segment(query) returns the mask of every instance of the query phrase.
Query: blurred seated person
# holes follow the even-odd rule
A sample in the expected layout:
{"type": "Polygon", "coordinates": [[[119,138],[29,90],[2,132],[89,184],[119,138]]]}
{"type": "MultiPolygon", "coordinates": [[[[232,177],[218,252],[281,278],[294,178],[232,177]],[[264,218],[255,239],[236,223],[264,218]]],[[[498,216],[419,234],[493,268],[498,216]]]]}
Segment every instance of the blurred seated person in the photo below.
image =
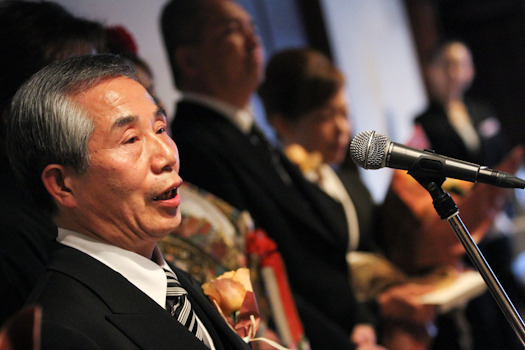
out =
{"type": "Polygon", "coordinates": [[[52,2],[18,1],[0,1],[0,40],[2,47],[0,51],[0,241],[0,316],[0,324],[21,307],[47,263],[49,251],[56,243],[56,227],[41,211],[28,194],[32,189],[18,187],[5,150],[5,131],[9,116],[9,105],[17,89],[34,73],[51,62],[74,55],[89,54],[103,51],[105,44],[102,24],[73,16],[60,5],[52,2]]]}
{"type": "Polygon", "coordinates": [[[113,349],[246,349],[250,348],[227,324],[202,291],[200,284],[183,271],[167,264],[156,243],[177,228],[181,221],[179,189],[183,181],[178,174],[180,164],[176,145],[168,135],[165,113],[135,77],[134,68],[128,60],[116,55],[89,55],[70,58],[50,64],[31,77],[21,88],[13,99],[7,135],[8,152],[12,165],[22,184],[30,189],[36,201],[58,226],[58,247],[53,253],[46,270],[27,300],[28,305],[39,305],[42,309],[42,349],[84,348],[113,349]]]}
{"type": "Polygon", "coordinates": [[[475,68],[472,55],[465,43],[455,40],[439,42],[430,54],[425,69],[425,75],[429,91],[429,104],[415,119],[415,126],[422,129],[429,145],[440,154],[478,164],[493,167],[505,157],[511,151],[511,146],[503,127],[494,110],[488,103],[468,93],[475,76],[475,68]]]}
{"type": "MultiPolygon", "coordinates": [[[[379,252],[375,243],[377,226],[376,206],[368,190],[357,174],[338,171],[348,152],[351,131],[350,114],[346,94],[344,76],[326,56],[319,52],[309,48],[286,49],[272,56],[266,68],[265,80],[258,90],[266,110],[269,123],[275,128],[278,140],[289,159],[300,167],[305,177],[314,183],[343,205],[346,214],[347,236],[339,243],[347,246],[346,253],[361,250],[379,252]]],[[[421,294],[432,289],[429,285],[405,284],[405,276],[389,276],[385,272],[385,280],[375,283],[382,284],[381,289],[376,289],[373,302],[386,328],[405,323],[410,325],[410,334],[403,334],[401,343],[400,333],[384,332],[383,344],[390,349],[418,349],[429,344],[430,336],[426,334],[425,327],[434,320],[434,306],[421,304],[418,299],[421,294]]]]}
{"type": "MultiPolygon", "coordinates": [[[[416,118],[413,136],[407,144],[418,149],[432,149],[438,154],[471,162],[511,173],[515,173],[522,163],[524,154],[521,146],[511,148],[498,118],[487,104],[469,96],[467,92],[475,76],[475,69],[469,48],[461,41],[445,41],[438,44],[429,57],[425,69],[430,101],[428,107],[416,118]]],[[[442,265],[449,264],[461,267],[470,264],[470,260],[465,258],[465,250],[446,221],[440,219],[434,208],[429,193],[414,179],[404,171],[396,170],[382,208],[383,243],[386,254],[395,262],[409,272],[418,273],[442,265]]],[[[522,297],[511,270],[512,249],[511,223],[506,210],[511,202],[512,190],[451,179],[447,179],[441,187],[451,194],[459,209],[462,220],[511,299],[519,302],[522,297]]],[[[460,318],[467,317],[470,329],[465,331],[476,349],[511,348],[518,346],[515,336],[490,295],[487,293],[472,302],[460,318]]],[[[441,344],[438,336],[435,349],[451,346],[441,344]]],[[[448,338],[459,338],[456,334],[448,338]]],[[[465,324],[464,320],[456,323],[465,324]]]]}

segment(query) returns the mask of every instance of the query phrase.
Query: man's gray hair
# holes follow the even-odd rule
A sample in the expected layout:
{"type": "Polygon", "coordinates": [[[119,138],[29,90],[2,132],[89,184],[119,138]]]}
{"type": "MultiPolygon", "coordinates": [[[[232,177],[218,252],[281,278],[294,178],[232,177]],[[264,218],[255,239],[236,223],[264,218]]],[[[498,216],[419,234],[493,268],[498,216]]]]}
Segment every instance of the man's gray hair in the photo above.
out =
{"type": "Polygon", "coordinates": [[[53,214],[56,210],[53,200],[43,185],[41,178],[43,169],[50,164],[59,164],[70,167],[80,174],[87,170],[89,163],[88,143],[95,126],[93,119],[78,105],[73,101],[72,97],[91,88],[104,80],[120,76],[124,76],[135,79],[135,69],[129,61],[119,56],[105,54],[73,57],[50,64],[31,77],[18,91],[12,101],[7,136],[7,150],[11,164],[22,185],[48,214],[53,214]]]}

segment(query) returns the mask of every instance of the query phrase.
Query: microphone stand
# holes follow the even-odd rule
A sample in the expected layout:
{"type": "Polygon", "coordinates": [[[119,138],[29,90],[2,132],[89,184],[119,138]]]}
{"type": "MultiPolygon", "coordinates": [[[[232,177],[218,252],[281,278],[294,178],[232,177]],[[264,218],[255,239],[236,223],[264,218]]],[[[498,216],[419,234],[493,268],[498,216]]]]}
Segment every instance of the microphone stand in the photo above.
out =
{"type": "Polygon", "coordinates": [[[408,173],[426,189],[430,194],[433,200],[434,207],[442,220],[447,220],[457,237],[463,245],[468,255],[482,276],[494,298],[523,345],[525,348],[525,326],[520,316],[492,270],[459,216],[459,211],[456,204],[449,194],[444,191],[441,187],[446,178],[443,176],[435,174],[430,174],[418,166],[417,161],[408,172],[408,173]]]}

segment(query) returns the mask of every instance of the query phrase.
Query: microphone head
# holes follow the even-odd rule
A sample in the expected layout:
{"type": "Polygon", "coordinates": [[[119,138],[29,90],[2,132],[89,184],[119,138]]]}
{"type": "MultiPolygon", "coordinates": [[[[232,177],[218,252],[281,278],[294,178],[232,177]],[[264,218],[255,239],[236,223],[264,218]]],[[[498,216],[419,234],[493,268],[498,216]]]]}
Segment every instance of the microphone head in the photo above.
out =
{"type": "Polygon", "coordinates": [[[364,131],[355,136],[350,145],[350,154],[353,161],[357,165],[366,169],[378,169],[385,166],[386,152],[387,147],[390,142],[386,136],[376,132],[377,131],[364,131]]]}

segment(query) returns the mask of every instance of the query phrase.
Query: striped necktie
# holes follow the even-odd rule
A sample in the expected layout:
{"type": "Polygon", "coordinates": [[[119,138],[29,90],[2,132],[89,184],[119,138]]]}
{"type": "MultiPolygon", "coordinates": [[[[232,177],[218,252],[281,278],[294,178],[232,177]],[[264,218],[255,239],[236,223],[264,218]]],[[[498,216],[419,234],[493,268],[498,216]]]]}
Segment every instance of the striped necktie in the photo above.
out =
{"type": "Polygon", "coordinates": [[[167,279],[166,309],[182,324],[188,328],[199,340],[203,341],[203,332],[197,321],[197,317],[191,305],[190,301],[187,297],[187,291],[183,288],[173,272],[164,269],[167,279]]]}

